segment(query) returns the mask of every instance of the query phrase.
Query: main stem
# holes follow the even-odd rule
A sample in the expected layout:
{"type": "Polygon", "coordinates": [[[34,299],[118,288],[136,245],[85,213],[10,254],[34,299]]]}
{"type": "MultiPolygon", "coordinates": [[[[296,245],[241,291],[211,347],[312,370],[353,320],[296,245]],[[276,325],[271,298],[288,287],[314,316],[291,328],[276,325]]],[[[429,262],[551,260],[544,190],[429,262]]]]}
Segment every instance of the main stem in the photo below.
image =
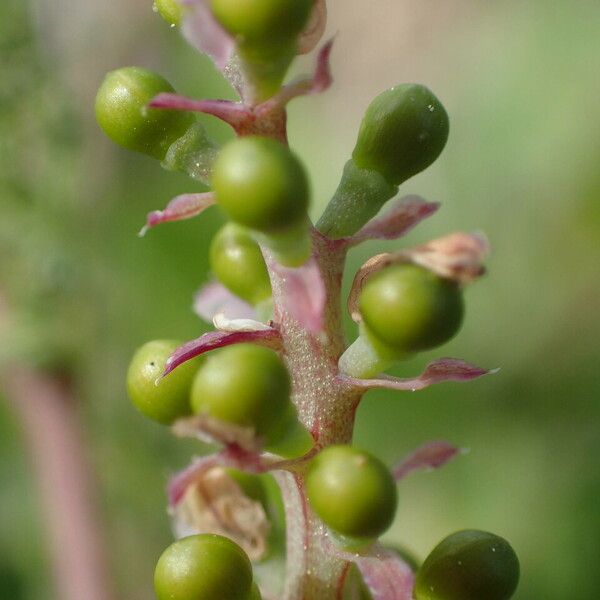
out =
{"type": "MultiPolygon", "coordinates": [[[[338,378],[338,360],[346,347],[342,327],[341,298],[341,286],[346,251],[343,244],[327,239],[315,231],[313,235],[313,256],[317,263],[326,289],[326,301],[323,330],[316,334],[307,331],[288,310],[285,289],[285,273],[268,260],[273,292],[275,320],[279,325],[283,341],[284,355],[294,383],[294,400],[300,420],[311,431],[318,448],[333,444],[351,443],[356,408],[362,394],[342,385],[338,378]]],[[[293,473],[277,472],[276,477],[282,491],[286,513],[287,543],[287,564],[286,585],[282,600],[339,600],[347,563],[332,552],[328,533],[320,520],[314,514],[307,503],[304,484],[304,470],[293,473]]]]}

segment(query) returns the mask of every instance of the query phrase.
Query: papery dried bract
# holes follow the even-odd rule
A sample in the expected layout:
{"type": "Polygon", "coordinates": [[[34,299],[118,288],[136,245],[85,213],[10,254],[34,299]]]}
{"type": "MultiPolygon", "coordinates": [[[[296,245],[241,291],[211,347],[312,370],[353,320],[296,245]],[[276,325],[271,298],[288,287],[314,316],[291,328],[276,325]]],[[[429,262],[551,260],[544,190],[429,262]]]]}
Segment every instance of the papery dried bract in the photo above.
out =
{"type": "Polygon", "coordinates": [[[401,480],[414,471],[434,469],[439,468],[460,454],[462,450],[444,440],[429,442],[415,450],[401,460],[393,469],[393,475],[397,481],[401,480]]]}
{"type": "Polygon", "coordinates": [[[231,293],[228,289],[218,282],[214,281],[205,285],[195,294],[193,307],[196,314],[209,323],[218,315],[231,319],[254,319],[256,316],[256,311],[252,306],[231,293]]]}
{"type": "Polygon", "coordinates": [[[139,235],[142,236],[151,228],[163,223],[184,220],[191,218],[198,215],[215,203],[213,193],[186,194],[180,195],[172,199],[164,210],[154,211],[148,214],[146,224],[141,230],[139,235]]]}

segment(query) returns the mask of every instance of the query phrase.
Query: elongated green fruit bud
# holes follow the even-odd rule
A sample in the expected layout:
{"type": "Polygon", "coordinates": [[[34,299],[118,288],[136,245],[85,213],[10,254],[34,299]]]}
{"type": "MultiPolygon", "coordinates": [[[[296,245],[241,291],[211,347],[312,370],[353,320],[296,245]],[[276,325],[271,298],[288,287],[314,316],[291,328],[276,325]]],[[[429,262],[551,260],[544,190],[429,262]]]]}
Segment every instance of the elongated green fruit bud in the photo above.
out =
{"type": "Polygon", "coordinates": [[[252,567],[249,558],[240,547],[228,538],[213,534],[200,534],[186,537],[175,542],[164,551],[156,565],[154,583],[157,600],[248,600],[257,598],[253,585],[252,567]]]}
{"type": "Polygon", "coordinates": [[[126,67],[108,73],[100,87],[96,99],[95,108],[97,121],[106,134],[116,143],[128,149],[146,154],[162,160],[173,142],[182,136],[195,123],[195,117],[189,113],[148,108],[147,104],[153,97],[162,92],[174,92],[173,87],[161,76],[151,71],[138,67],[126,67]]]}
{"type": "Polygon", "coordinates": [[[376,215],[386,202],[396,194],[398,185],[420,172],[434,162],[444,148],[448,137],[449,125],[447,113],[437,98],[426,87],[416,84],[403,84],[387,90],[374,99],[368,108],[362,122],[352,158],[345,166],[342,178],[337,190],[317,225],[318,230],[333,239],[353,235],[369,220],[376,215]]]}
{"type": "Polygon", "coordinates": [[[447,141],[449,130],[448,116],[443,106],[428,88],[417,84],[402,84],[387,90],[374,99],[368,108],[362,122],[357,141],[352,157],[358,167],[379,172],[392,184],[398,185],[425,169],[435,161],[442,151],[447,141]]]}
{"type": "Polygon", "coordinates": [[[246,228],[232,223],[227,223],[214,237],[211,244],[209,257],[211,269],[218,280],[234,294],[251,304],[255,305],[269,298],[271,294],[271,286],[265,262],[259,246],[246,228]]]}
{"type": "Polygon", "coordinates": [[[310,252],[307,217],[307,209],[309,201],[309,184],[304,168],[297,157],[283,144],[272,139],[252,136],[235,140],[224,147],[214,164],[212,178],[212,185],[218,203],[233,221],[263,234],[262,241],[274,251],[280,261],[287,266],[296,266],[305,261],[310,252]]]}
{"type": "Polygon", "coordinates": [[[309,19],[314,0],[211,0],[211,7],[216,19],[236,40],[239,55],[242,60],[244,72],[256,95],[255,101],[262,101],[276,93],[280,86],[287,70],[296,53],[298,37],[309,19]]]}
{"type": "Polygon", "coordinates": [[[183,9],[178,0],[155,0],[154,5],[155,9],[166,22],[173,26],[177,26],[180,25],[183,17],[183,9]]]}
{"type": "Polygon", "coordinates": [[[507,600],[514,594],[519,580],[520,570],[518,558],[509,543],[498,535],[476,530],[466,530],[452,534],[439,543],[426,559],[417,573],[414,593],[417,600],[507,600]]]}

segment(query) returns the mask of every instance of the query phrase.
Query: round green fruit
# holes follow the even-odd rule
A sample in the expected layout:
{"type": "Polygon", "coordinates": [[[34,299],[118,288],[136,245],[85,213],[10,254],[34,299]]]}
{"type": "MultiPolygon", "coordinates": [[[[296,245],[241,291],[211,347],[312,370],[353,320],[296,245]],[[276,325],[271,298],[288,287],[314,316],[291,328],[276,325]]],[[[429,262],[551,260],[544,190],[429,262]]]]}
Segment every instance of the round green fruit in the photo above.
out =
{"type": "Polygon", "coordinates": [[[238,38],[243,45],[268,45],[285,43],[294,41],[307,23],[313,4],[313,0],[211,0],[211,7],[216,19],[227,31],[238,38]]]}
{"type": "Polygon", "coordinates": [[[108,73],[98,91],[96,98],[95,109],[97,121],[109,138],[127,149],[147,154],[161,160],[165,157],[168,148],[194,124],[195,118],[191,113],[147,108],[147,104],[158,94],[164,92],[174,92],[173,87],[161,76],[151,71],[138,67],[126,67],[108,73]]]}
{"type": "Polygon", "coordinates": [[[258,587],[255,583],[253,583],[249,600],[262,600],[262,596],[258,587]]]}
{"type": "Polygon", "coordinates": [[[154,586],[158,600],[251,600],[253,575],[250,560],[241,548],[227,537],[211,534],[201,534],[187,537],[175,542],[164,551],[157,563],[154,576],[154,586]]]}
{"type": "Polygon", "coordinates": [[[278,233],[289,229],[306,218],[309,196],[309,187],[305,170],[297,157],[285,146],[276,140],[260,137],[252,136],[235,140],[224,147],[213,166],[212,185],[218,202],[232,220],[247,227],[266,233],[278,233]]]}
{"type": "Polygon", "coordinates": [[[519,582],[520,568],[518,558],[509,543],[498,535],[476,530],[465,530],[450,535],[437,545],[425,561],[417,573],[415,587],[415,599],[420,600],[508,600],[514,593],[519,582]]]}
{"type": "Polygon", "coordinates": [[[183,364],[165,377],[161,377],[164,371],[167,359],[181,343],[176,341],[166,340],[155,340],[147,343],[138,349],[134,354],[127,373],[127,388],[131,401],[143,414],[151,419],[168,425],[178,418],[191,414],[189,395],[194,375],[198,367],[198,360],[193,360],[183,364]]]}
{"type": "Polygon", "coordinates": [[[248,230],[233,223],[227,223],[214,237],[211,244],[209,256],[211,269],[218,280],[234,294],[253,305],[265,300],[271,296],[271,286],[265,262],[259,246],[253,238],[248,230]]]}
{"type": "Polygon", "coordinates": [[[453,337],[461,326],[464,311],[462,294],[458,285],[450,280],[441,278],[425,268],[410,264],[400,264],[386,267],[368,279],[361,292],[359,300],[359,308],[366,331],[376,347],[380,344],[400,354],[421,351],[441,345],[453,337]]]}
{"type": "Polygon", "coordinates": [[[191,403],[193,412],[240,427],[252,428],[256,436],[263,439],[268,444],[277,441],[284,433],[289,417],[291,405],[290,399],[291,383],[288,371],[280,357],[272,350],[254,344],[237,344],[212,353],[198,371],[193,383],[191,395],[191,403]]]}
{"type": "Polygon", "coordinates": [[[175,26],[180,25],[183,17],[183,9],[178,0],[155,0],[154,5],[156,10],[167,23],[175,26]]]}
{"type": "Polygon", "coordinates": [[[378,171],[391,183],[397,185],[425,169],[435,161],[442,151],[447,141],[449,130],[448,116],[443,106],[428,88],[417,84],[402,84],[387,90],[374,99],[368,108],[362,122],[353,155],[353,160],[359,168],[378,171]]]}
{"type": "Polygon", "coordinates": [[[306,478],[307,495],[312,508],[328,527],[342,536],[358,539],[375,538],[384,532],[392,523],[397,505],[397,492],[395,482],[388,468],[379,460],[366,452],[347,446],[330,446],[318,454],[311,462],[306,478]]]}

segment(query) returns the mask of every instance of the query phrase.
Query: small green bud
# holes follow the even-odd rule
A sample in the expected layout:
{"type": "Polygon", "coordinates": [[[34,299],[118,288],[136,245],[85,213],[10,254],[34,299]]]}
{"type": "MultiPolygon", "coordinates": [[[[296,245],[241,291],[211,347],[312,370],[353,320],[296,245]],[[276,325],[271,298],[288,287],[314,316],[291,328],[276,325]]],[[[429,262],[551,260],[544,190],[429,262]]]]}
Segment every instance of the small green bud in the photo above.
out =
{"type": "Polygon", "coordinates": [[[211,243],[209,256],[211,269],[218,280],[234,294],[251,304],[255,305],[271,297],[271,286],[265,262],[259,246],[253,238],[248,230],[233,223],[228,223],[215,235],[211,243]]]}
{"type": "Polygon", "coordinates": [[[154,5],[155,9],[166,22],[173,26],[177,26],[180,25],[183,17],[183,9],[178,0],[155,0],[154,5]]]}
{"type": "Polygon", "coordinates": [[[199,534],[180,539],[167,548],[160,557],[156,566],[154,577],[154,586],[158,600],[254,600],[252,567],[249,558],[237,544],[225,537],[212,534],[199,534]]]}
{"type": "Polygon", "coordinates": [[[388,468],[377,458],[363,451],[347,446],[330,446],[319,453],[311,462],[306,479],[307,496],[314,511],[333,531],[350,538],[361,539],[375,538],[384,532],[392,523],[397,505],[397,492],[395,482],[388,468]]]}
{"type": "Polygon", "coordinates": [[[223,148],[214,165],[212,180],[212,185],[218,202],[232,220],[247,227],[266,233],[278,233],[289,229],[291,225],[301,222],[305,219],[309,196],[309,187],[307,177],[302,165],[296,156],[283,144],[271,139],[253,136],[235,140],[223,148]]]}
{"type": "Polygon", "coordinates": [[[131,401],[143,414],[151,419],[164,424],[170,424],[178,418],[191,414],[189,395],[194,375],[198,367],[198,360],[192,360],[182,365],[162,379],[166,361],[181,342],[166,340],[155,340],[147,343],[138,349],[134,355],[130,364],[127,375],[127,388],[131,401]]]}
{"type": "Polygon", "coordinates": [[[289,419],[291,383],[288,371],[280,357],[272,350],[254,344],[237,344],[213,353],[199,369],[192,386],[191,403],[194,412],[237,426],[254,429],[255,435],[264,439],[268,444],[277,441],[283,434],[289,419]]]}
{"type": "Polygon", "coordinates": [[[255,47],[279,45],[285,43],[295,41],[307,22],[313,5],[313,0],[211,0],[211,6],[215,17],[226,30],[237,38],[244,45],[251,45],[255,47]]]}
{"type": "Polygon", "coordinates": [[[507,600],[512,597],[518,584],[520,572],[519,561],[514,551],[508,542],[497,535],[477,530],[465,530],[450,535],[437,545],[425,561],[417,573],[414,593],[416,600],[507,600]]]}
{"type": "Polygon", "coordinates": [[[381,350],[382,354],[399,355],[426,350],[443,344],[456,334],[462,322],[464,309],[461,290],[456,283],[438,276],[425,268],[411,264],[400,264],[386,267],[369,278],[362,289],[359,300],[359,308],[364,324],[364,330],[377,350],[381,350]]]}
{"type": "Polygon", "coordinates": [[[195,123],[195,117],[190,113],[146,108],[153,97],[162,92],[174,92],[173,87],[161,76],[151,71],[137,67],[126,67],[108,73],[100,87],[96,97],[95,109],[97,121],[106,134],[116,143],[128,149],[146,154],[162,160],[173,142],[182,136],[195,123]]]}
{"type": "Polygon", "coordinates": [[[448,116],[443,106],[430,90],[419,84],[402,84],[385,91],[374,99],[368,108],[362,122],[353,155],[353,160],[359,168],[373,170],[382,174],[390,183],[398,185],[425,169],[435,161],[442,151],[447,141],[449,130],[448,116]]]}

